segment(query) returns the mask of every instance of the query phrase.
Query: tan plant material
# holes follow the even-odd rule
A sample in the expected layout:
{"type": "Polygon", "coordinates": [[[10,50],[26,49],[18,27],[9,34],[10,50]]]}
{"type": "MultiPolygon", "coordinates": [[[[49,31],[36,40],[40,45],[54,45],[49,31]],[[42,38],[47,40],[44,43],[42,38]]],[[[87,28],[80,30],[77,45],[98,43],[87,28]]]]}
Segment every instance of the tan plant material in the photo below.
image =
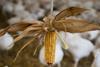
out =
{"type": "Polygon", "coordinates": [[[0,32],[0,36],[4,35],[6,31],[3,29],[1,29],[0,32]]]}
{"type": "Polygon", "coordinates": [[[9,26],[5,28],[0,30],[0,36],[2,36],[8,31],[9,27],[9,26]]]}
{"type": "Polygon", "coordinates": [[[69,32],[73,33],[84,32],[94,30],[100,30],[100,24],[98,23],[89,22],[85,20],[69,19],[67,19],[63,20],[55,21],[55,23],[53,23],[53,25],[55,28],[56,29],[59,31],[65,31],[69,32]],[[66,29],[67,30],[65,30],[65,29],[66,29]]]}
{"type": "Polygon", "coordinates": [[[56,15],[54,20],[58,21],[59,20],[65,17],[73,16],[78,15],[79,15],[83,12],[87,10],[87,9],[76,7],[72,7],[68,8],[62,11],[58,14],[56,15]]]}
{"type": "MultiPolygon", "coordinates": [[[[51,47],[51,41],[53,42],[54,45],[55,43],[55,36],[54,32],[56,31],[58,32],[62,31],[75,33],[78,32],[84,32],[94,30],[100,30],[100,24],[98,23],[94,23],[83,20],[71,19],[61,19],[63,18],[71,16],[75,16],[80,14],[87,9],[76,7],[70,7],[62,11],[57,15],[55,17],[49,16],[44,18],[42,23],[42,21],[35,20],[37,21],[33,21],[33,23],[28,23],[24,21],[25,22],[20,21],[23,23],[17,23],[7,27],[8,28],[6,28],[2,30],[0,30],[0,36],[1,36],[6,32],[13,32],[22,31],[22,35],[21,33],[16,39],[15,37],[15,42],[19,41],[21,39],[27,35],[29,35],[29,32],[34,32],[33,37],[33,38],[36,37],[35,38],[43,35],[44,37],[44,35],[47,36],[48,40],[49,44],[48,42],[48,44],[47,43],[45,40],[45,44],[50,47],[47,47],[51,49],[54,50],[54,46],[52,49],[51,47]],[[39,34],[40,35],[36,36],[35,35],[39,34]],[[51,39],[49,39],[50,37],[51,39]],[[51,40],[50,42],[49,40],[50,40],[51,40]],[[50,33],[52,34],[49,34],[50,33]]],[[[19,53],[27,46],[23,46],[21,50],[17,53],[17,57],[19,54],[19,53]]],[[[55,59],[51,60],[53,59],[50,60],[46,62],[52,63],[54,60],[55,59]]],[[[49,59],[47,58],[48,54],[47,56],[48,53],[46,52],[46,59],[49,59]]],[[[55,56],[50,52],[49,53],[53,55],[51,56],[55,56]]],[[[46,50],[50,51],[47,49],[47,48],[46,46],[46,50]]]]}

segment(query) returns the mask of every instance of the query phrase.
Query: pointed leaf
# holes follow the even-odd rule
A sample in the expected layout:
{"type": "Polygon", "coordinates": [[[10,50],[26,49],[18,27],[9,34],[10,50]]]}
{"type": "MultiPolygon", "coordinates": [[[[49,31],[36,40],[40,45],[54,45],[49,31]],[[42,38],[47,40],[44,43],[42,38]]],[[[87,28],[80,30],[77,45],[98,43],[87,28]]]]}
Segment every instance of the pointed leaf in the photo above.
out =
{"type": "Polygon", "coordinates": [[[9,29],[8,28],[8,32],[11,32],[22,31],[28,27],[29,26],[33,24],[27,23],[16,23],[12,25],[11,25],[9,29]]]}
{"type": "Polygon", "coordinates": [[[83,8],[77,7],[70,7],[62,11],[58,14],[56,16],[54,20],[56,21],[60,20],[60,19],[65,17],[66,15],[66,17],[78,15],[85,11],[86,10],[88,10],[83,8]]]}
{"type": "Polygon", "coordinates": [[[67,31],[67,32],[71,32],[74,33],[79,32],[83,32],[95,30],[100,30],[100,24],[98,23],[89,22],[84,20],[68,19],[64,20],[56,21],[58,23],[53,23],[54,28],[58,30],[59,31],[65,31],[65,27],[67,31]]]}

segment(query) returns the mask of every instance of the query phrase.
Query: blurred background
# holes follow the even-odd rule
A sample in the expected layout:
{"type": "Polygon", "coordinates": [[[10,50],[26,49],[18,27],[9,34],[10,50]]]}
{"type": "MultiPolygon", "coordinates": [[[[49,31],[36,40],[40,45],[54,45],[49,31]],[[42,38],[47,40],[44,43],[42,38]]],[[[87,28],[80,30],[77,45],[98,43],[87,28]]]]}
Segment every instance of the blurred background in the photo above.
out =
{"type": "MultiPolygon", "coordinates": [[[[43,18],[44,17],[50,14],[50,12],[51,0],[0,0],[0,29],[7,27],[9,25],[11,25],[20,21],[23,20],[30,22],[32,22],[34,20],[42,20],[43,18]]],[[[37,45],[39,44],[37,40],[30,44],[33,44],[31,45],[30,45],[23,50],[18,58],[15,63],[12,63],[16,55],[16,54],[21,47],[31,38],[29,37],[25,38],[23,38],[23,39],[16,43],[15,44],[10,50],[6,50],[6,48],[2,50],[1,46],[0,49],[0,67],[37,67],[46,67],[40,63],[38,59],[39,49],[41,48],[38,48],[37,54],[33,56],[34,51],[37,45]]],[[[87,20],[91,22],[96,22],[100,23],[100,0],[54,0],[54,9],[53,14],[56,15],[62,10],[72,6],[80,7],[89,9],[89,10],[83,13],[79,16],[75,17],[77,19],[82,19],[87,20]]],[[[84,33],[80,33],[80,36],[85,39],[86,39],[91,42],[92,42],[93,45],[99,49],[100,42],[100,31],[99,31],[95,30],[97,31],[86,32],[84,33]]],[[[73,56],[69,51],[63,50],[65,55],[61,63],[61,67],[73,67],[75,62],[73,58],[73,56]]],[[[93,53],[92,51],[88,57],[86,57],[82,58],[79,62],[78,67],[91,67],[91,65],[94,59],[94,50],[93,53]]],[[[57,65],[54,66],[57,67],[57,65]]],[[[91,49],[90,47],[89,49],[91,49]]]]}

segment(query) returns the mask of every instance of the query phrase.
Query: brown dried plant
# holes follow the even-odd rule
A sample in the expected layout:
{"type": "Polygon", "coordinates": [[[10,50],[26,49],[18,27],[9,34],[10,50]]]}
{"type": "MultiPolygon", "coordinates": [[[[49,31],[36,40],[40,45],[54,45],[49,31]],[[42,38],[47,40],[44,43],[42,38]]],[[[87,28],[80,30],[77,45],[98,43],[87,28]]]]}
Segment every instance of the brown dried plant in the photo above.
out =
{"type": "Polygon", "coordinates": [[[85,20],[69,19],[65,19],[65,17],[74,16],[76,16],[87,10],[87,9],[76,7],[70,7],[62,11],[54,17],[53,16],[49,16],[44,18],[43,21],[39,21],[37,20],[32,22],[34,23],[29,23],[24,21],[20,21],[20,23],[16,23],[12,25],[7,27],[7,28],[0,30],[0,36],[4,35],[6,32],[13,32],[22,31],[22,33],[17,37],[16,37],[14,41],[16,42],[23,38],[24,37],[30,34],[34,35],[33,36],[33,38],[24,45],[18,52],[15,59],[16,61],[16,59],[22,50],[31,43],[34,39],[39,37],[41,38],[42,36],[42,38],[47,34],[45,33],[55,31],[59,32],[62,31],[75,33],[80,32],[84,32],[94,30],[100,30],[100,25],[99,23],[95,23],[89,22],[85,20]]]}

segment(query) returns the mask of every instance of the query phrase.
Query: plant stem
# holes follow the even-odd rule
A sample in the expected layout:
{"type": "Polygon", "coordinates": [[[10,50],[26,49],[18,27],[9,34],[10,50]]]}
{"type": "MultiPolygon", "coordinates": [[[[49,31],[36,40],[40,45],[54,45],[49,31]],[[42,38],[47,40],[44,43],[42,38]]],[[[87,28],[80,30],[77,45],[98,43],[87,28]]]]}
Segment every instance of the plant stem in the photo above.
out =
{"type": "Polygon", "coordinates": [[[54,0],[51,0],[51,11],[50,12],[53,17],[53,9],[54,3],[53,5],[54,0]]]}

